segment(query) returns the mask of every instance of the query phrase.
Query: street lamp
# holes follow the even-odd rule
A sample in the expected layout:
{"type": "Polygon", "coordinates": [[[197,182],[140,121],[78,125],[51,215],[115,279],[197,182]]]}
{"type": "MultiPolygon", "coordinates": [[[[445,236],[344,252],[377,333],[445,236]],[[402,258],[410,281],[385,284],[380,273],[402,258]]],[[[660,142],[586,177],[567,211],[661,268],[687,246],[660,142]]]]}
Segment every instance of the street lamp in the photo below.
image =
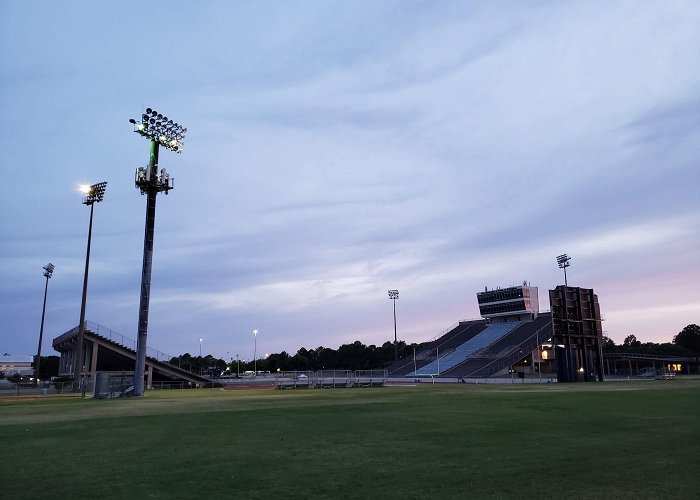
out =
{"type": "Polygon", "coordinates": [[[567,254],[564,254],[557,256],[556,261],[557,259],[558,266],[564,270],[565,282],[565,286],[569,287],[568,286],[566,272],[566,268],[570,266],[570,258],[567,254]]]}
{"type": "Polygon", "coordinates": [[[85,318],[88,278],[89,265],[94,204],[103,201],[105,191],[107,182],[102,182],[92,185],[81,185],[81,191],[85,194],[82,203],[90,207],[90,214],[86,256],[83,285],[81,307],[80,319],[76,351],[74,358],[74,385],[76,390],[78,389],[84,361],[83,350],[85,323],[85,318]]]}
{"type": "Polygon", "coordinates": [[[256,377],[257,375],[257,335],[258,331],[256,328],[254,331],[253,329],[254,339],[254,371],[256,377]]]}
{"type": "Polygon", "coordinates": [[[203,338],[199,338],[199,355],[200,359],[202,355],[202,348],[203,338]]]}
{"type": "Polygon", "coordinates": [[[158,155],[160,146],[177,153],[182,151],[184,137],[187,129],[165,116],[148,107],[138,123],[133,117],[128,121],[134,125],[134,131],[150,141],[150,154],[148,166],[136,168],[135,186],[140,189],[142,195],[147,194],[146,216],[139,316],[136,363],[134,374],[134,396],[142,396],[144,392],[144,383],[150,292],[153,247],[156,201],[156,195],[160,192],[167,194],[174,186],[174,180],[170,178],[168,173],[164,167],[158,172],[158,155]]]}
{"type": "Polygon", "coordinates": [[[239,354],[236,354],[237,370],[237,374],[238,378],[240,376],[239,361],[239,354]]]}
{"type": "Polygon", "coordinates": [[[44,297],[41,321],[40,332],[37,356],[35,366],[35,377],[37,385],[39,384],[42,342],[45,315],[46,301],[47,297],[48,281],[52,276],[55,266],[51,263],[49,263],[43,267],[46,280],[44,297]]]}
{"type": "Polygon", "coordinates": [[[399,290],[388,290],[389,299],[393,301],[394,319],[395,341],[394,340],[395,354],[395,361],[398,361],[397,337],[396,320],[396,301],[399,297],[399,290]]]}

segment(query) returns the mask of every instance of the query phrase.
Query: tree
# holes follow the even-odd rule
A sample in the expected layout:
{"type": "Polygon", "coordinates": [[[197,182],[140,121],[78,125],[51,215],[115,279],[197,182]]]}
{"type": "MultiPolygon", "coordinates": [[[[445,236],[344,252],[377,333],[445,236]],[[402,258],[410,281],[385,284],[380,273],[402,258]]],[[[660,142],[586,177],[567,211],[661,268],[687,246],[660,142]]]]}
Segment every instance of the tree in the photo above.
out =
{"type": "Polygon", "coordinates": [[[605,352],[616,352],[617,348],[617,347],[614,341],[610,338],[606,336],[603,336],[602,350],[605,352]]]}
{"type": "Polygon", "coordinates": [[[641,342],[637,340],[636,335],[632,334],[626,337],[623,342],[622,347],[626,349],[627,350],[631,349],[638,348],[641,346],[641,342]]]}
{"type": "Polygon", "coordinates": [[[673,343],[685,348],[695,356],[697,362],[700,357],[700,326],[693,324],[687,325],[687,326],[673,338],[673,343]]]}
{"type": "Polygon", "coordinates": [[[42,356],[41,359],[40,372],[39,376],[40,380],[49,380],[52,376],[56,376],[58,375],[60,359],[59,357],[54,355],[48,356],[42,356]]]}

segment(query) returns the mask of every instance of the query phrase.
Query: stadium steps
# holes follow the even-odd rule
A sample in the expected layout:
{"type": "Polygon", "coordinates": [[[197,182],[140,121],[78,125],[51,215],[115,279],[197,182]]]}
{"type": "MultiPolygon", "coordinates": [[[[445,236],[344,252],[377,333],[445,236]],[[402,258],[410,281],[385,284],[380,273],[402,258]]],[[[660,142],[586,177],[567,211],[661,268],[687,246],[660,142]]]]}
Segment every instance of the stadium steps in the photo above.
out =
{"type": "MultiPolygon", "coordinates": [[[[484,320],[473,320],[460,322],[446,333],[433,341],[420,344],[416,350],[416,360],[415,367],[420,368],[435,360],[436,349],[440,352],[451,352],[458,347],[485,329],[487,325],[484,320]]],[[[414,362],[412,354],[387,367],[388,375],[392,377],[401,377],[406,375],[414,370],[414,362]]]]}
{"type": "Polygon", "coordinates": [[[414,372],[408,372],[407,377],[415,376],[439,374],[446,372],[455,366],[465,361],[470,355],[487,347],[493,344],[504,337],[511,331],[520,326],[522,322],[514,322],[512,323],[498,323],[490,325],[458,347],[452,352],[418,369],[414,372]]]}
{"type": "Polygon", "coordinates": [[[528,355],[540,344],[550,339],[552,334],[551,313],[541,313],[534,321],[524,323],[493,344],[469,357],[463,362],[444,372],[442,376],[451,377],[490,377],[528,355]]]}

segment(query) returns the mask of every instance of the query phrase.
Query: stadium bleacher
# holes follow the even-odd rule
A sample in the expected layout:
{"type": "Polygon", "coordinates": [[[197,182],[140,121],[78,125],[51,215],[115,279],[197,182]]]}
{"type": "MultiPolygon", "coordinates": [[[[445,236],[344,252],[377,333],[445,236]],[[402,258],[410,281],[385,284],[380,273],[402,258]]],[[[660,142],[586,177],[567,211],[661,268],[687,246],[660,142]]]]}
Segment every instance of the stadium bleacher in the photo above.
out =
{"type": "MultiPolygon", "coordinates": [[[[485,320],[475,320],[471,321],[462,321],[443,335],[432,341],[420,344],[416,352],[415,368],[423,367],[435,359],[436,348],[439,352],[449,353],[470,339],[477,335],[488,326],[485,320]]],[[[400,377],[405,376],[409,373],[414,371],[414,361],[412,355],[390,365],[387,369],[390,377],[400,377]]]]}
{"type": "Polygon", "coordinates": [[[410,377],[440,374],[463,362],[471,355],[495,343],[511,331],[523,324],[522,322],[512,322],[508,323],[496,323],[490,325],[468,340],[457,347],[448,354],[444,355],[414,371],[410,372],[406,375],[410,377]]]}
{"type": "Polygon", "coordinates": [[[551,313],[541,313],[535,320],[523,323],[496,342],[484,349],[471,355],[461,363],[448,370],[443,371],[442,376],[449,377],[488,377],[493,375],[505,365],[501,361],[513,356],[518,357],[529,352],[539,344],[548,340],[551,336],[552,331],[551,322],[551,313]]]}

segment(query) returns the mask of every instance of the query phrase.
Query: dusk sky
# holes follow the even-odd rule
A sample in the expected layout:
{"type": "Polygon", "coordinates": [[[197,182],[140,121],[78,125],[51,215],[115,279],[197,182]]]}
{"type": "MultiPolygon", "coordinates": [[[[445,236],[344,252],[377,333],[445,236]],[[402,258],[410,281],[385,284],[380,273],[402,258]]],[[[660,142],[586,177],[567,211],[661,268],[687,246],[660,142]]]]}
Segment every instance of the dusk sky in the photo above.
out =
{"type": "Polygon", "coordinates": [[[134,185],[134,170],[148,163],[148,143],[128,122],[150,106],[189,128],[182,154],[161,150],[160,163],[175,178],[175,190],[158,195],[148,345],[172,355],[202,351],[223,358],[252,358],[256,328],[258,354],[360,342],[378,345],[394,338],[393,313],[387,290],[397,288],[398,337],[410,343],[430,340],[460,320],[479,318],[476,292],[528,282],[540,288],[541,310],[549,310],[548,290],[565,281],[555,256],[569,253],[568,285],[593,288],[598,296],[606,334],[618,343],[631,333],[642,341],[668,342],[686,325],[700,321],[700,1],[390,1],[122,2],[0,0],[0,138],[2,182],[0,186],[0,354],[36,354],[45,281],[42,266],[51,261],[56,267],[49,285],[42,355],[54,354],[50,340],[78,324],[90,209],[81,203],[80,184],[108,181],[104,202],[95,205],[86,319],[135,340],[137,331],[146,199],[134,185]]]}

